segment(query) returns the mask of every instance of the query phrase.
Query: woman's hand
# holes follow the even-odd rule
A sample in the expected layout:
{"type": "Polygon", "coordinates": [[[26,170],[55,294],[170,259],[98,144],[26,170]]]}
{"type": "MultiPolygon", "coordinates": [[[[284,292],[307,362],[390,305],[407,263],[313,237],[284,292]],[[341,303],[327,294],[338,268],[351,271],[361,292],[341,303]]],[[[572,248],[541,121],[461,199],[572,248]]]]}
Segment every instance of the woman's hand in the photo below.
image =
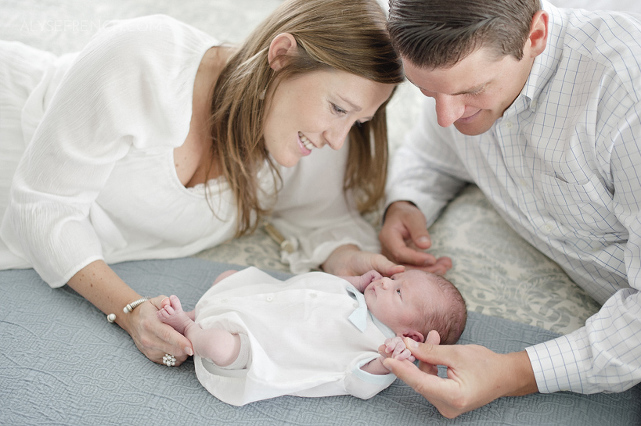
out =
{"type": "Polygon", "coordinates": [[[345,276],[349,276],[362,275],[371,270],[377,271],[384,276],[390,276],[404,271],[404,266],[395,264],[381,254],[362,251],[355,245],[343,245],[334,250],[322,266],[323,270],[334,275],[345,276]]]}
{"type": "Polygon", "coordinates": [[[193,348],[191,342],[184,336],[176,331],[170,326],[160,321],[157,316],[157,312],[163,305],[164,300],[169,300],[166,296],[162,295],[153,298],[137,307],[131,312],[122,316],[124,317],[121,325],[131,336],[137,348],[148,358],[156,363],[163,364],[163,355],[168,354],[173,355],[176,359],[175,366],[179,365],[187,359],[187,357],[193,355],[193,348]]]}
{"type": "Polygon", "coordinates": [[[175,365],[180,365],[188,356],[193,354],[193,347],[188,339],[176,331],[170,326],[161,322],[156,313],[163,305],[164,296],[157,296],[143,303],[128,313],[122,312],[125,305],[141,298],[139,294],[131,288],[102,260],[97,260],[84,267],[69,280],[68,285],[99,309],[106,314],[114,313],[116,317],[116,323],[129,334],[140,351],[151,360],[157,363],[163,364],[163,355],[168,354],[172,355],[177,359],[175,365]]]}

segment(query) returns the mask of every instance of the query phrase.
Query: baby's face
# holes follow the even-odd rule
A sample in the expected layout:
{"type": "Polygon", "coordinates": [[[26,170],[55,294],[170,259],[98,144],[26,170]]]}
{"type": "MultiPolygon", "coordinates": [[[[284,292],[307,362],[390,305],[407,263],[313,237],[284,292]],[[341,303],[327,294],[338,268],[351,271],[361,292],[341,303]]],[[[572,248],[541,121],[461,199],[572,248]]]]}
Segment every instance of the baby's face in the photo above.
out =
{"type": "Polygon", "coordinates": [[[442,298],[441,293],[429,275],[420,270],[409,270],[394,275],[390,278],[385,277],[374,281],[367,286],[364,292],[364,295],[369,311],[378,319],[398,334],[403,334],[411,328],[413,322],[420,316],[427,315],[434,311],[442,298]]]}

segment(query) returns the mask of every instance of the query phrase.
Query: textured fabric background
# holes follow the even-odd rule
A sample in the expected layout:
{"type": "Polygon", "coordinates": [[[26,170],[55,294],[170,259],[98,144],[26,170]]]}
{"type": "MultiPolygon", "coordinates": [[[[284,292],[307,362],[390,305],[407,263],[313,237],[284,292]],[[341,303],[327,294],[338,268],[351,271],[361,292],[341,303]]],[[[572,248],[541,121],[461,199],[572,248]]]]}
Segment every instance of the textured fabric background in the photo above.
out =
{"type": "MultiPolygon", "coordinates": [[[[0,286],[3,302],[0,316],[0,424],[13,426],[43,424],[78,425],[230,425],[426,425],[575,425],[579,426],[632,425],[641,422],[641,388],[637,387],[620,394],[579,395],[570,393],[536,394],[521,398],[502,398],[486,406],[452,420],[444,419],[431,404],[399,380],[371,399],[365,401],[349,396],[318,398],[281,397],[236,408],[223,403],[208,393],[196,378],[192,360],[175,369],[151,363],[139,352],[123,330],[105,320],[105,316],[77,294],[67,288],[53,290],[42,281],[33,270],[0,271],[0,286]]],[[[220,272],[238,266],[191,258],[184,259],[130,262],[113,266],[116,272],[142,294],[154,294],[160,289],[169,289],[179,295],[187,309],[191,309],[220,272]]],[[[478,343],[500,352],[520,350],[529,345],[555,337],[554,332],[472,312],[460,343],[478,343]]],[[[274,273],[279,279],[286,277],[284,273],[274,273]]]]}

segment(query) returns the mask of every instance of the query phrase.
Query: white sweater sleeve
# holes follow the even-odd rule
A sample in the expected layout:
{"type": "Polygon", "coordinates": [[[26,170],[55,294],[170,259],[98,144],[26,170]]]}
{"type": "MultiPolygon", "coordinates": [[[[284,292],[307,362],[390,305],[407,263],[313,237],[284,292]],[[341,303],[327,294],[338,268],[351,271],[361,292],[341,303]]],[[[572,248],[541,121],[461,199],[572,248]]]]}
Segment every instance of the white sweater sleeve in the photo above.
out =
{"type": "Polygon", "coordinates": [[[272,220],[274,225],[286,238],[295,240],[298,244],[298,249],[292,253],[282,252],[283,260],[290,264],[290,268],[293,273],[303,273],[317,267],[324,262],[335,249],[342,245],[353,244],[366,251],[378,252],[380,248],[375,230],[359,213],[353,200],[343,192],[343,180],[348,151],[347,146],[343,146],[339,151],[334,151],[327,146],[301,159],[296,167],[281,170],[284,185],[278,195],[278,199],[272,220]]]}
{"type": "Polygon", "coordinates": [[[91,205],[99,194],[116,162],[126,156],[133,146],[141,147],[159,140],[174,140],[179,146],[185,139],[191,111],[183,111],[167,116],[163,111],[171,110],[171,103],[181,96],[190,96],[194,88],[176,87],[168,76],[179,72],[170,68],[177,55],[183,55],[176,38],[185,38],[185,34],[167,29],[178,24],[169,18],[156,16],[121,22],[100,32],[79,55],[63,79],[29,145],[14,178],[10,204],[3,222],[2,235],[12,251],[22,254],[51,287],[62,286],[79,270],[91,262],[102,258],[101,245],[88,218],[91,205]]]}

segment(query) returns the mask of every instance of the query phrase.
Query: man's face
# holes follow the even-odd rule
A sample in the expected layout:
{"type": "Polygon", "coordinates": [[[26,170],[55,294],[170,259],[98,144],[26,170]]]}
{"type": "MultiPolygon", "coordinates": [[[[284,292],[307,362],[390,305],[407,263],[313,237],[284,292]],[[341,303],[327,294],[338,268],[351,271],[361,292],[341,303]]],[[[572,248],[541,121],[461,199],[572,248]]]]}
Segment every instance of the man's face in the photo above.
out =
{"type": "Polygon", "coordinates": [[[403,57],[405,73],[409,81],[420,89],[423,94],[435,99],[438,124],[444,128],[453,124],[464,135],[478,135],[490,129],[493,124],[513,102],[520,93],[529,75],[534,59],[526,54],[520,62],[511,56],[503,56],[497,59],[494,53],[485,48],[479,48],[450,68],[419,68],[403,57]]]}

